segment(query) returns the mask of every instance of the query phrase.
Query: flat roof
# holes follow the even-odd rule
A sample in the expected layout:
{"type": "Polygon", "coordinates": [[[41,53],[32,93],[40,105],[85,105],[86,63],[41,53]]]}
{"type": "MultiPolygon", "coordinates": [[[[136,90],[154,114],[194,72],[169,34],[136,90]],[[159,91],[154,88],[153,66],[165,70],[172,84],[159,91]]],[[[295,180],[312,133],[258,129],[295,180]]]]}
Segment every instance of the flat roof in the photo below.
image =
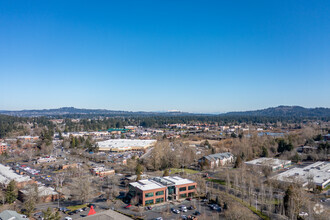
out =
{"type": "Polygon", "coordinates": [[[107,140],[98,142],[97,143],[100,149],[107,149],[105,148],[112,149],[112,148],[119,149],[129,149],[133,147],[141,147],[141,148],[149,146],[157,142],[157,140],[149,140],[131,139],[109,139],[111,140],[107,140]]]}
{"type": "MultiPolygon", "coordinates": [[[[55,189],[51,187],[48,187],[40,185],[38,187],[38,195],[41,196],[58,195],[58,194],[55,190],[55,189]]],[[[31,190],[34,191],[34,189],[30,189],[26,188],[26,189],[20,191],[23,193],[27,195],[28,195],[31,190]]]]}
{"type": "Polygon", "coordinates": [[[269,166],[275,167],[288,164],[292,162],[289,160],[283,160],[272,158],[260,157],[262,158],[257,158],[257,159],[245,162],[247,164],[252,165],[269,166]]]}
{"type": "Polygon", "coordinates": [[[304,185],[308,183],[308,179],[309,177],[313,177],[313,182],[317,185],[324,187],[326,185],[330,183],[330,162],[325,162],[319,161],[308,166],[301,168],[293,168],[277,175],[272,178],[279,180],[280,181],[288,182],[301,181],[304,185]]]}
{"type": "Polygon", "coordinates": [[[130,183],[131,186],[138,188],[143,191],[158,189],[170,186],[174,186],[186,184],[194,183],[194,181],[187,179],[182,178],[178,176],[167,176],[165,177],[155,177],[151,179],[145,180],[141,180],[137,182],[130,183]]]}
{"type": "Polygon", "coordinates": [[[15,180],[17,182],[23,182],[30,181],[31,179],[29,176],[16,174],[10,167],[5,166],[2,164],[0,164],[0,183],[4,184],[8,184],[11,180],[15,180]]]}
{"type": "Polygon", "coordinates": [[[171,182],[175,185],[180,185],[194,183],[194,181],[187,179],[182,178],[178,176],[165,176],[167,177],[162,177],[162,178],[171,182]]]}
{"type": "Polygon", "coordinates": [[[151,180],[140,180],[136,182],[131,183],[129,184],[143,191],[158,189],[160,189],[165,187],[167,187],[155,181],[150,179],[151,180]]]}

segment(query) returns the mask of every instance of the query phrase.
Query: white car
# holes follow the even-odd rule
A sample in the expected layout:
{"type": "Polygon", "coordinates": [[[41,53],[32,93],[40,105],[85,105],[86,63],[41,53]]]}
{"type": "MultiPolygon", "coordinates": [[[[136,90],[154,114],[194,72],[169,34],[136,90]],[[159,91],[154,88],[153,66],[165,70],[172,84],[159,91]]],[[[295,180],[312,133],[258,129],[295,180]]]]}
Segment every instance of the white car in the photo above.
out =
{"type": "Polygon", "coordinates": [[[308,216],[308,213],[304,212],[300,212],[299,215],[299,216],[304,217],[308,216]]]}
{"type": "Polygon", "coordinates": [[[70,217],[65,217],[65,220],[72,220],[72,218],[70,217]]]}

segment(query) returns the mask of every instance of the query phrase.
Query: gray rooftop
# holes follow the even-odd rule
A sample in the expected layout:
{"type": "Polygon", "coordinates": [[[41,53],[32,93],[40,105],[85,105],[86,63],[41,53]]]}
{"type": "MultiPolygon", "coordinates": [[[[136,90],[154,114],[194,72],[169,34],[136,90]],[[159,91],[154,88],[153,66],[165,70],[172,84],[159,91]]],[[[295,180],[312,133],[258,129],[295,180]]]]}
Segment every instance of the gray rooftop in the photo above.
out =
{"type": "Polygon", "coordinates": [[[28,220],[28,218],[23,218],[21,214],[20,214],[15,211],[10,210],[6,210],[0,213],[0,219],[3,220],[28,220]]]}

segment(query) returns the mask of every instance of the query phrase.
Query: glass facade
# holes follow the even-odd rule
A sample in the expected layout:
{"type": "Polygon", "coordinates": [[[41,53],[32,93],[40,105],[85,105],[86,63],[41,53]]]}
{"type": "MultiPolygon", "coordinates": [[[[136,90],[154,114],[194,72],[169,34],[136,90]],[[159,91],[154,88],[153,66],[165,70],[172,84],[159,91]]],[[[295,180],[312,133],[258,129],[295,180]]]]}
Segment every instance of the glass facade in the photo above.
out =
{"type": "Polygon", "coordinates": [[[191,186],[188,186],[188,190],[192,190],[195,189],[195,185],[191,186]]]}
{"type": "Polygon", "coordinates": [[[187,196],[187,194],[185,192],[184,194],[180,194],[179,197],[182,198],[186,198],[187,196]]]}
{"type": "Polygon", "coordinates": [[[170,195],[175,194],[175,186],[169,186],[168,189],[168,194],[170,195]]]}
{"type": "Polygon", "coordinates": [[[188,189],[185,187],[180,187],[179,190],[180,192],[185,191],[188,189]]]}
{"type": "Polygon", "coordinates": [[[154,193],[145,193],[145,197],[148,198],[149,197],[153,197],[154,195],[154,193]]]}
{"type": "Polygon", "coordinates": [[[154,200],[146,200],[145,203],[145,205],[149,205],[154,204],[154,200]]]}
{"type": "Polygon", "coordinates": [[[164,191],[157,191],[156,194],[156,196],[163,195],[164,195],[164,191]]]}
{"type": "Polygon", "coordinates": [[[156,201],[156,203],[159,203],[164,202],[164,198],[157,198],[156,201]]]}

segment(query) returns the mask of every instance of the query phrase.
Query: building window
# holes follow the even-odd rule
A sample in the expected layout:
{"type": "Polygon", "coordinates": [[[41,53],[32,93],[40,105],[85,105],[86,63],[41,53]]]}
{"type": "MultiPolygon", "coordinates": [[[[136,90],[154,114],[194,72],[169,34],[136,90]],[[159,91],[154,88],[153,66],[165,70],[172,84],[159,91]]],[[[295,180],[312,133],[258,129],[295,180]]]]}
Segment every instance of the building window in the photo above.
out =
{"type": "Polygon", "coordinates": [[[185,188],[187,187],[180,187],[179,190],[180,192],[188,190],[185,188]]]}
{"type": "Polygon", "coordinates": [[[184,194],[180,194],[179,197],[182,198],[186,198],[187,196],[187,194],[185,192],[184,194]]]}
{"type": "Polygon", "coordinates": [[[188,193],[188,197],[193,197],[194,196],[194,192],[190,193],[188,193]]]}
{"type": "Polygon", "coordinates": [[[154,204],[154,200],[146,200],[145,203],[145,205],[149,205],[154,204]]]}
{"type": "Polygon", "coordinates": [[[145,197],[148,198],[149,197],[153,197],[154,195],[154,193],[145,193],[145,197]]]}
{"type": "Polygon", "coordinates": [[[156,196],[163,195],[164,195],[164,191],[158,191],[157,193],[156,191],[156,196]]]}
{"type": "Polygon", "coordinates": [[[193,186],[188,186],[188,190],[191,190],[195,189],[195,185],[191,185],[193,186]]]}
{"type": "Polygon", "coordinates": [[[156,200],[156,204],[159,203],[160,203],[164,202],[164,198],[157,198],[156,200]]]}
{"type": "Polygon", "coordinates": [[[175,186],[169,186],[168,189],[168,194],[170,195],[175,194],[175,186]]]}

